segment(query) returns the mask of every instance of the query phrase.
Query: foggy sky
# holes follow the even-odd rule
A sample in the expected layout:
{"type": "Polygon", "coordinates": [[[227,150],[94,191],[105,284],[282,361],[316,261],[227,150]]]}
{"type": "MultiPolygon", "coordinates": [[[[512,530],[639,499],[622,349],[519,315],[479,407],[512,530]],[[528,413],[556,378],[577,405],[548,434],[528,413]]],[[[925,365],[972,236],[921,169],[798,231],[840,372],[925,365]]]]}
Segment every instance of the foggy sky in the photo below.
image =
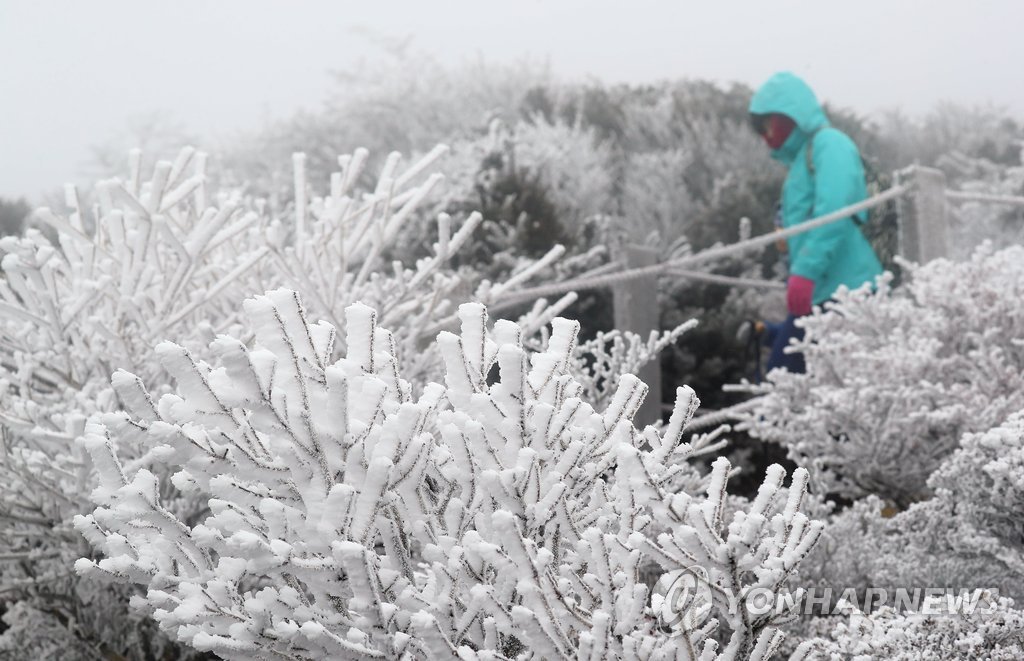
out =
{"type": "Polygon", "coordinates": [[[160,111],[202,139],[254,128],[303,108],[317,109],[332,83],[327,69],[346,69],[381,52],[352,29],[360,26],[380,35],[412,36],[414,48],[451,65],[477,56],[494,63],[528,59],[548,62],[556,78],[640,82],[686,77],[757,84],[777,69],[790,69],[805,77],[823,99],[868,114],[889,107],[920,114],[942,99],[970,105],[997,104],[1024,118],[1024,1],[1018,0],[741,0],[630,0],[405,1],[249,0],[0,0],[0,81],[3,85],[0,131],[0,196],[35,195],[69,181],[83,181],[91,147],[121,132],[131,118],[160,111]]]}

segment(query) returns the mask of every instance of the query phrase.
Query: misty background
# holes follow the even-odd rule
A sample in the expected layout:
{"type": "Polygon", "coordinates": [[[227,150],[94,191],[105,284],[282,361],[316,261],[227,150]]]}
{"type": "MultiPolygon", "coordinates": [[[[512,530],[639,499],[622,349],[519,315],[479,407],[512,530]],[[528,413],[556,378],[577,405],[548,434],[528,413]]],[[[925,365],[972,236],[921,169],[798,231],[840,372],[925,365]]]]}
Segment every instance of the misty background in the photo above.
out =
{"type": "Polygon", "coordinates": [[[381,62],[429,62],[441,68],[516,65],[559,81],[638,84],[679,79],[703,79],[726,85],[736,82],[753,87],[777,69],[790,69],[805,77],[823,100],[869,119],[894,108],[915,117],[948,100],[967,107],[994,107],[1014,118],[1024,117],[1024,45],[1018,33],[1024,22],[1024,4],[1011,0],[973,2],[872,0],[842,3],[789,0],[710,3],[581,1],[490,3],[455,0],[430,3],[233,0],[161,2],[1,0],[0,5],[0,70],[5,90],[0,136],[0,196],[35,202],[65,182],[89,183],[103,169],[96,164],[154,136],[192,142],[212,152],[301,112],[321,112],[330,99],[345,94],[346,75],[370,72],[381,62]]]}

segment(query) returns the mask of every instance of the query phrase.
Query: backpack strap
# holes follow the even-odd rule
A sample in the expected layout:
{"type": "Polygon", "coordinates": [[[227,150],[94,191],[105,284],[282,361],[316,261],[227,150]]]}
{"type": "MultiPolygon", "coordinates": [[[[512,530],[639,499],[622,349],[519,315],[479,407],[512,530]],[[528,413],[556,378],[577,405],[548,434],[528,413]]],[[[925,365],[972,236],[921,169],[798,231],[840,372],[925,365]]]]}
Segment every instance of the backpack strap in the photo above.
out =
{"type": "Polygon", "coordinates": [[[824,125],[814,130],[815,131],[808,137],[808,144],[805,152],[807,169],[813,178],[815,175],[815,169],[813,159],[813,154],[814,140],[817,134],[826,128],[824,125]]]}
{"type": "MultiPolygon", "coordinates": [[[[829,127],[827,126],[820,126],[810,135],[805,153],[807,169],[813,179],[815,176],[815,169],[813,159],[814,140],[817,134],[829,127]]],[[[863,156],[858,153],[861,163],[865,178],[867,178],[867,163],[863,156]]],[[[867,219],[862,219],[856,215],[851,216],[857,226],[863,226],[867,221],[867,219]]]]}

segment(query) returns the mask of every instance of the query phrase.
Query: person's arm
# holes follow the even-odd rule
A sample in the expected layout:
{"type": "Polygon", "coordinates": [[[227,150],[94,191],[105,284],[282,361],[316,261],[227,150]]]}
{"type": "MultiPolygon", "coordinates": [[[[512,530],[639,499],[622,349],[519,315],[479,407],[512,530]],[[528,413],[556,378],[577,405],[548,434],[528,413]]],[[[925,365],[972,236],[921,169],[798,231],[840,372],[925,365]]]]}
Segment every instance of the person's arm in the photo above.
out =
{"type": "MultiPolygon", "coordinates": [[[[813,217],[819,217],[859,201],[858,191],[863,177],[863,171],[858,152],[852,142],[844,135],[834,131],[826,130],[816,135],[812,152],[815,183],[813,217]]],[[[809,232],[798,253],[792,256],[790,273],[817,282],[824,276],[850,230],[852,221],[845,220],[835,222],[809,232]]]]}

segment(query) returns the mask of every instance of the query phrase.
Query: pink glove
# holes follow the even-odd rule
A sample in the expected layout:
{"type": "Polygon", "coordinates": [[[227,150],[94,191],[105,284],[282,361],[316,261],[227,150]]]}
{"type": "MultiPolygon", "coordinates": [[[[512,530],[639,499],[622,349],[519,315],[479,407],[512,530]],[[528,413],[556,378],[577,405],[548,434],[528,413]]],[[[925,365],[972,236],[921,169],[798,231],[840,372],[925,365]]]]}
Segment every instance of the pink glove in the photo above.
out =
{"type": "Polygon", "coordinates": [[[787,306],[789,313],[795,316],[802,316],[810,314],[812,309],[813,294],[815,285],[814,281],[799,275],[791,275],[788,280],[787,293],[787,306]]]}

